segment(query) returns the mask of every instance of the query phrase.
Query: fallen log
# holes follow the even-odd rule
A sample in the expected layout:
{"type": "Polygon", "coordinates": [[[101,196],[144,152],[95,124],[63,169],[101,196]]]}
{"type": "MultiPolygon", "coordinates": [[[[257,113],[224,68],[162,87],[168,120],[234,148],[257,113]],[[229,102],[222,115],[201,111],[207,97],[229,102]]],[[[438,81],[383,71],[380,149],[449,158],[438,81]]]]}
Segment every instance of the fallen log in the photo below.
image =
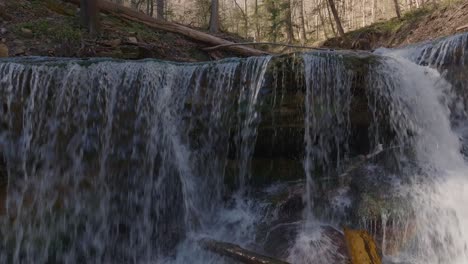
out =
{"type": "Polygon", "coordinates": [[[203,248],[214,253],[224,256],[229,257],[242,263],[249,264],[290,264],[284,261],[267,256],[262,255],[248,250],[241,247],[235,244],[208,239],[203,239],[198,242],[203,248]]]}
{"type": "Polygon", "coordinates": [[[457,28],[456,27],[456,31],[461,31],[467,29],[468,29],[468,24],[457,28]]]}
{"type": "MultiPolygon", "coordinates": [[[[104,0],[98,2],[100,11],[108,13],[133,21],[142,23],[151,28],[176,33],[210,45],[219,45],[234,44],[234,43],[218,37],[175,23],[158,19],[127,7],[104,0]]],[[[246,56],[258,56],[268,54],[267,52],[244,46],[226,46],[224,49],[246,56]]],[[[77,5],[80,5],[80,0],[65,0],[77,5]]]]}
{"type": "Polygon", "coordinates": [[[240,43],[237,43],[223,44],[211,47],[205,48],[203,49],[207,51],[223,48],[235,46],[256,45],[265,45],[278,46],[282,46],[290,48],[308,49],[319,50],[329,50],[331,49],[322,48],[307,46],[297,45],[284,43],[268,42],[244,42],[240,43]]]}
{"type": "Polygon", "coordinates": [[[377,247],[374,240],[366,231],[362,230],[352,230],[345,227],[344,231],[346,243],[351,260],[351,264],[382,264],[381,257],[377,251],[377,247]]]}

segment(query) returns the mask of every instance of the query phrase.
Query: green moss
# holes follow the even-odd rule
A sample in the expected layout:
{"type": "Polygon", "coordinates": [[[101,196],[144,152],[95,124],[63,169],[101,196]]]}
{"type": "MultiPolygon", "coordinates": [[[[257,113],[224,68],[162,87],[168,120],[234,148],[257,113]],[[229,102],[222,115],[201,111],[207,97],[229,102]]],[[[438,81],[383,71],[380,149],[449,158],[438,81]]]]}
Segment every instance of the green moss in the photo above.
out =
{"type": "Polygon", "coordinates": [[[358,29],[349,33],[350,37],[358,37],[364,34],[370,33],[386,35],[387,34],[393,34],[399,31],[403,27],[410,24],[420,21],[421,17],[431,13],[433,11],[433,7],[429,7],[420,8],[407,12],[403,15],[401,19],[395,18],[391,19],[387,21],[375,23],[369,26],[358,29]]]}
{"type": "Polygon", "coordinates": [[[14,31],[19,34],[23,34],[21,30],[23,28],[29,29],[32,31],[34,38],[49,38],[55,41],[76,41],[81,39],[82,35],[79,25],[78,21],[74,18],[69,18],[64,19],[63,23],[58,24],[51,21],[45,18],[18,24],[15,26],[14,31]]]}
{"type": "Polygon", "coordinates": [[[128,32],[135,32],[135,34],[139,37],[148,41],[151,40],[158,40],[162,38],[163,37],[152,29],[140,23],[134,22],[130,22],[125,29],[128,32]]]}
{"type": "Polygon", "coordinates": [[[199,61],[206,61],[210,59],[210,58],[207,53],[202,51],[202,50],[195,48],[190,48],[188,52],[189,52],[190,56],[191,57],[199,61]]]}
{"type": "Polygon", "coordinates": [[[387,215],[387,217],[398,219],[402,216],[409,215],[411,211],[407,204],[405,197],[390,197],[384,198],[374,194],[369,193],[362,195],[358,208],[357,213],[361,219],[368,219],[366,220],[379,219],[383,215],[387,215]]]}

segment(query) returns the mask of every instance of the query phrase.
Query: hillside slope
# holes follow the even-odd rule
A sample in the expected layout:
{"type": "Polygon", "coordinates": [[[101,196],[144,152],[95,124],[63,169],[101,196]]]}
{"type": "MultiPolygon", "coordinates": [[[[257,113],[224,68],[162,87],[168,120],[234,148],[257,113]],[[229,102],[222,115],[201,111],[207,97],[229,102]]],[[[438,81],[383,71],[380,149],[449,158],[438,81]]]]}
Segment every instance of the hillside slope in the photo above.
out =
{"type": "Polygon", "coordinates": [[[331,48],[358,49],[374,49],[380,47],[398,47],[419,42],[431,40],[463,32],[468,30],[468,1],[461,1],[450,4],[438,5],[432,4],[420,9],[409,12],[404,15],[401,20],[395,18],[388,21],[376,23],[358,30],[346,33],[346,40],[344,41],[340,38],[333,38],[324,42],[323,46],[331,48]]]}

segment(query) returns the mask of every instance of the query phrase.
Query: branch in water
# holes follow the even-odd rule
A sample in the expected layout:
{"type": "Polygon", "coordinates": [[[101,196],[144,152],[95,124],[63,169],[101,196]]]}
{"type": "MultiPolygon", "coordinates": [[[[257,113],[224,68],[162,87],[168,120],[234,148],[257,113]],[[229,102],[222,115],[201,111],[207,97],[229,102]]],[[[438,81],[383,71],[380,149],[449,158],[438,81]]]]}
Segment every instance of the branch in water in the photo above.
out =
{"type": "Polygon", "coordinates": [[[242,263],[249,264],[290,264],[284,261],[267,256],[262,255],[248,250],[241,247],[235,244],[208,239],[203,239],[198,242],[203,248],[214,253],[218,254],[222,256],[229,257],[238,261],[242,263]]]}

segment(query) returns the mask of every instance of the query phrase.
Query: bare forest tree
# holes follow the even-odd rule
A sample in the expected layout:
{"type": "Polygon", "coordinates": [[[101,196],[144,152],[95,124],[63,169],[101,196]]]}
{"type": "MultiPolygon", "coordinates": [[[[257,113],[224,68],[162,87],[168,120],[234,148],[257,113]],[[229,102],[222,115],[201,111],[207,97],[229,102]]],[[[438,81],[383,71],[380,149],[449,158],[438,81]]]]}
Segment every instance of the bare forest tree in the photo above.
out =
{"type": "Polygon", "coordinates": [[[219,12],[219,0],[211,0],[211,8],[210,6],[211,11],[209,27],[210,32],[215,33],[219,32],[220,27],[219,12]]]}
{"type": "MultiPolygon", "coordinates": [[[[222,26],[223,31],[234,33],[257,42],[282,42],[310,44],[335,36],[343,37],[346,32],[367,26],[372,23],[396,17],[402,18],[403,13],[422,7],[428,3],[442,2],[447,0],[345,0],[106,0],[136,9],[151,16],[166,20],[201,28],[209,28],[210,32],[219,32],[222,26]]],[[[90,19],[88,15],[93,13],[93,7],[85,13],[87,23],[91,20],[91,24],[85,24],[92,32],[96,32],[98,28],[97,20],[90,19]]],[[[89,0],[81,0],[86,3],[96,2],[89,0]]]]}
{"type": "Polygon", "coordinates": [[[395,8],[395,11],[398,18],[401,19],[401,14],[400,7],[398,1],[399,0],[393,0],[395,8]]]}
{"type": "Polygon", "coordinates": [[[96,35],[99,31],[99,19],[98,0],[81,0],[80,9],[80,13],[82,25],[88,30],[91,35],[96,35]]]}
{"type": "MultiPolygon", "coordinates": [[[[165,19],[165,0],[156,0],[157,6],[157,18],[161,19],[165,19]]],[[[148,1],[150,0],[146,0],[148,1]]]]}
{"type": "Polygon", "coordinates": [[[336,24],[337,30],[340,36],[341,37],[345,37],[344,29],[343,29],[339,15],[335,5],[334,0],[328,0],[328,3],[334,18],[336,24]]]}

